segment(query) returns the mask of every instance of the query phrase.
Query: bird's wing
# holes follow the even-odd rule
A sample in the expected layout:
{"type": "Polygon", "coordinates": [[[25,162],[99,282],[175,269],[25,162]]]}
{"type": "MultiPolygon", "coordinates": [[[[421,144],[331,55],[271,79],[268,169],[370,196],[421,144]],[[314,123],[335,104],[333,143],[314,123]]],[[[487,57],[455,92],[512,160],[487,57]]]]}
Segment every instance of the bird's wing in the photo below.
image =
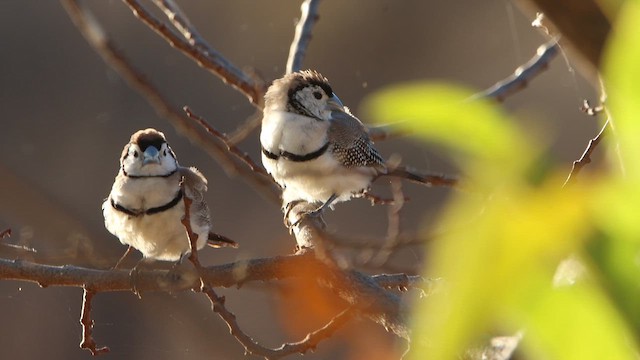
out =
{"type": "Polygon", "coordinates": [[[204,197],[204,194],[207,190],[207,181],[200,171],[193,167],[188,168],[184,167],[180,167],[179,170],[180,175],[182,175],[184,183],[185,195],[191,199],[192,203],[190,209],[191,218],[198,223],[210,223],[210,218],[209,209],[204,197]]]}
{"type": "Polygon", "coordinates": [[[196,200],[200,201],[204,196],[204,194],[207,190],[207,180],[201,172],[197,168],[193,167],[188,168],[184,167],[180,167],[179,170],[180,175],[184,178],[184,185],[187,191],[187,195],[195,201],[196,200]]]}
{"type": "Polygon", "coordinates": [[[381,170],[386,170],[386,168],[384,160],[375,148],[369,137],[366,127],[355,117],[347,111],[334,111],[331,118],[328,137],[329,141],[332,145],[332,151],[336,158],[346,167],[375,167],[381,170]]]}

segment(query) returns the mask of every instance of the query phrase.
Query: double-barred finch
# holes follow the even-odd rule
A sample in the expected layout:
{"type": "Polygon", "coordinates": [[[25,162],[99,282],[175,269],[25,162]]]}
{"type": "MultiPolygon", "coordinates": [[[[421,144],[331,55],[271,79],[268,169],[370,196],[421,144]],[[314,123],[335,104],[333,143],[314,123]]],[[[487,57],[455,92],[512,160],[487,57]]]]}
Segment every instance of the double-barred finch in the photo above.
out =
{"type": "Polygon", "coordinates": [[[185,214],[183,197],[187,195],[192,201],[190,208],[190,224],[193,232],[198,235],[197,249],[201,249],[208,243],[213,246],[237,246],[234,242],[218,235],[210,234],[211,224],[209,210],[203,195],[207,190],[207,180],[195,167],[188,168],[179,166],[175,155],[162,132],[150,128],[138,131],[132,135],[129,143],[125,146],[120,159],[120,169],[116,177],[109,196],[102,205],[106,228],[124,244],[139,250],[146,259],[173,261],[180,260],[181,256],[190,252],[190,244],[185,228],[181,222],[185,214]]]}
{"type": "Polygon", "coordinates": [[[320,209],[362,194],[370,187],[372,181],[380,175],[388,175],[402,178],[429,186],[433,185],[454,186],[458,183],[456,179],[435,175],[422,175],[403,167],[388,168],[369,137],[368,130],[341,102],[332,89],[327,79],[314,70],[305,70],[286,75],[274,81],[266,93],[261,133],[262,157],[263,165],[283,190],[282,196],[285,209],[298,200],[323,203],[320,209]]]}
{"type": "Polygon", "coordinates": [[[265,95],[265,105],[260,138],[262,147],[262,161],[266,169],[283,189],[282,197],[284,206],[295,201],[320,202],[325,206],[350,199],[361,194],[370,187],[372,180],[379,175],[387,173],[385,162],[374,147],[369,137],[367,128],[345,107],[334,93],[327,79],[315,71],[307,70],[286,75],[282,78],[275,80],[265,95]]]}

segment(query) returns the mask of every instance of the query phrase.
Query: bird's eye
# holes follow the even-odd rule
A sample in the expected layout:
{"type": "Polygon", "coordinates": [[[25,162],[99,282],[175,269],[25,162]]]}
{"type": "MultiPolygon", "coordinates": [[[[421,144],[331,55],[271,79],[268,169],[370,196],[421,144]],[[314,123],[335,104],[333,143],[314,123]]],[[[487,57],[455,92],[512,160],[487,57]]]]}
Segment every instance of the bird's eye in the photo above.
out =
{"type": "Polygon", "coordinates": [[[135,157],[137,158],[138,156],[138,152],[136,151],[135,150],[133,154],[134,156],[135,157]]]}
{"type": "Polygon", "coordinates": [[[163,156],[166,156],[167,154],[166,150],[163,151],[163,156]]]}
{"type": "Polygon", "coordinates": [[[313,92],[313,96],[317,99],[320,100],[322,98],[322,94],[318,91],[314,91],[316,92],[313,92]]]}

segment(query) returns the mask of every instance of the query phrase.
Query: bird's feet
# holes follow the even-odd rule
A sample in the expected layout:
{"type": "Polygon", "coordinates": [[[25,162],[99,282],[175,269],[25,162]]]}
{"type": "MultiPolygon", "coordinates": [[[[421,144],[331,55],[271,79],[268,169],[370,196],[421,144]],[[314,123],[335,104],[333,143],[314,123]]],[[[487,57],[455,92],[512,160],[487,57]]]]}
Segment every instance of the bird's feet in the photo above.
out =
{"type": "Polygon", "coordinates": [[[285,214],[285,225],[289,228],[290,232],[297,226],[299,225],[302,220],[310,218],[315,219],[320,224],[323,229],[327,226],[323,218],[324,211],[332,206],[332,203],[336,200],[337,196],[334,194],[320,206],[312,210],[307,210],[312,204],[299,200],[287,204],[285,214]]]}
{"type": "Polygon", "coordinates": [[[150,268],[155,261],[154,259],[143,258],[130,270],[129,274],[132,290],[137,297],[141,300],[141,293],[139,289],[140,277],[140,272],[145,268],[150,268]]]}

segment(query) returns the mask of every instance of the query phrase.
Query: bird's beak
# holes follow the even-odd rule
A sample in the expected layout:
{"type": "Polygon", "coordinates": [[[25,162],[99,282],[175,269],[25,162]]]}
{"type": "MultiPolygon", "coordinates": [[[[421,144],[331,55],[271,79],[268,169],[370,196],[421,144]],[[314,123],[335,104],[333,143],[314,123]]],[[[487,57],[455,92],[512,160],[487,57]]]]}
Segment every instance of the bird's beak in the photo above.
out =
{"type": "Polygon", "coordinates": [[[144,151],[143,156],[143,165],[154,164],[159,164],[160,162],[160,158],[159,156],[160,154],[157,148],[153,146],[150,146],[144,151]]]}
{"type": "Polygon", "coordinates": [[[331,98],[328,99],[328,106],[331,111],[340,111],[344,112],[344,106],[338,97],[334,94],[331,98]]]}

